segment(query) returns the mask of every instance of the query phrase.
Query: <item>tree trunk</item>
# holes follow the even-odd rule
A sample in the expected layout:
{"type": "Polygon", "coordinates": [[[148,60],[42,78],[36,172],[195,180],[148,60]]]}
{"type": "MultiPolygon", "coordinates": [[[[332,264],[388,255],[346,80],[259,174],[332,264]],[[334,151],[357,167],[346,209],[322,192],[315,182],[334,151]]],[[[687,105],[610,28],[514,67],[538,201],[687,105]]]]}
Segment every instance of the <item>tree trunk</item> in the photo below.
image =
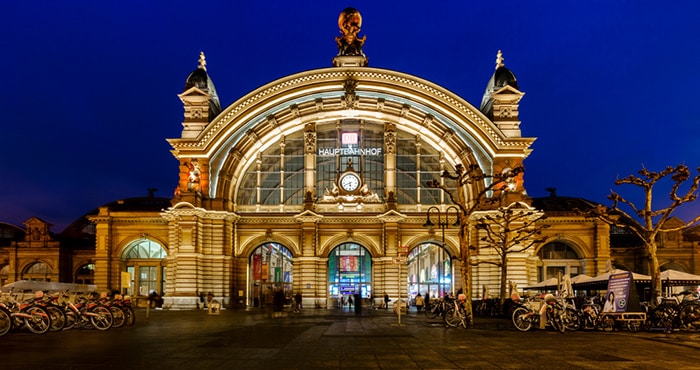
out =
{"type": "Polygon", "coordinates": [[[500,290],[500,313],[502,316],[505,312],[504,307],[506,295],[507,268],[506,259],[507,261],[507,255],[504,250],[503,256],[502,254],[501,259],[501,267],[500,290]]]}
{"type": "Polygon", "coordinates": [[[471,264],[469,244],[468,235],[468,224],[465,217],[462,216],[460,228],[460,249],[462,261],[462,277],[463,291],[466,297],[465,308],[468,320],[468,326],[473,328],[474,321],[473,321],[472,298],[471,269],[471,264]]]}
{"type": "Polygon", "coordinates": [[[647,249],[649,253],[649,258],[651,281],[651,297],[650,299],[652,307],[656,307],[658,305],[659,299],[662,295],[662,287],[660,273],[660,269],[659,262],[657,256],[657,248],[655,243],[652,239],[647,245],[647,249]]]}

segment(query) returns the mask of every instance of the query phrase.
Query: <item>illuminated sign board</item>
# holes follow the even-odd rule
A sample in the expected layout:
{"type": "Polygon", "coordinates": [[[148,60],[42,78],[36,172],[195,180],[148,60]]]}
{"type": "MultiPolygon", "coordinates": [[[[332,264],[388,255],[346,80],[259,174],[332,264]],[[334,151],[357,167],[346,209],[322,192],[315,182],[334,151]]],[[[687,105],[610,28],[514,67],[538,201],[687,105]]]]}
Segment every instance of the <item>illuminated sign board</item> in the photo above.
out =
{"type": "Polygon", "coordinates": [[[341,143],[344,145],[357,145],[359,141],[358,138],[358,133],[356,132],[343,132],[341,135],[341,143]]]}
{"type": "Polygon", "coordinates": [[[320,156],[350,155],[368,155],[377,156],[382,155],[382,148],[323,148],[319,148],[317,155],[320,156]]]}

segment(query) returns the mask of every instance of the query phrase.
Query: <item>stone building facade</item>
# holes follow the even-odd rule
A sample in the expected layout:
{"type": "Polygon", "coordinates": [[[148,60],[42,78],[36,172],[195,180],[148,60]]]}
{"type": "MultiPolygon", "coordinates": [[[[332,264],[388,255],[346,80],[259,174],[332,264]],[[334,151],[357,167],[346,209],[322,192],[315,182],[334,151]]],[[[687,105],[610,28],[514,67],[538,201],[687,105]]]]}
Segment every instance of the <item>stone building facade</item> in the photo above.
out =
{"type": "MultiPolygon", "coordinates": [[[[89,269],[92,282],[102,289],[118,290],[143,297],[154,291],[164,296],[166,309],[197,308],[206,295],[233,307],[264,305],[272,290],[283,289],[288,296],[301,291],[306,306],[333,307],[352,293],[368,299],[388,294],[393,298],[428,293],[436,297],[462,288],[460,238],[448,194],[425,184],[434,179],[449,187],[450,180],[440,175],[445,171],[453,173],[458,166],[477,166],[485,174],[496,174],[523,165],[536,138],[521,136],[519,108],[523,96],[514,73],[505,67],[501,52],[479,108],[439,85],[410,74],[368,66],[358,29],[339,24],[344,35],[338,41],[338,52],[331,66],[286,76],[256,89],[223,108],[201,54],[198,67],[189,75],[180,96],[184,112],[181,137],[168,139],[179,165],[179,179],[171,198],[148,197],[122,200],[100,207],[72,225],[63,243],[52,241],[46,232],[41,247],[34,240],[33,228],[41,225],[40,220],[28,220],[25,239],[0,246],[0,275],[5,283],[31,277],[31,264],[40,261],[50,267],[45,279],[72,281],[89,269]],[[427,214],[435,207],[443,222],[436,227],[423,228],[427,214]]],[[[614,233],[607,224],[579,215],[572,209],[594,205],[581,199],[556,197],[529,199],[521,172],[504,187],[486,193],[489,198],[517,201],[548,215],[543,242],[530,249],[509,255],[508,279],[523,287],[559,273],[597,275],[614,264],[645,272],[635,244],[616,249],[614,233]]],[[[698,240],[679,234],[674,242],[664,242],[662,262],[696,272],[698,240]]],[[[501,269],[488,263],[473,267],[472,290],[497,292],[501,269]]],[[[495,252],[479,247],[478,231],[472,227],[465,237],[478,251],[475,260],[495,260],[495,252]]],[[[488,178],[458,189],[470,201],[490,187],[488,178]]]]}

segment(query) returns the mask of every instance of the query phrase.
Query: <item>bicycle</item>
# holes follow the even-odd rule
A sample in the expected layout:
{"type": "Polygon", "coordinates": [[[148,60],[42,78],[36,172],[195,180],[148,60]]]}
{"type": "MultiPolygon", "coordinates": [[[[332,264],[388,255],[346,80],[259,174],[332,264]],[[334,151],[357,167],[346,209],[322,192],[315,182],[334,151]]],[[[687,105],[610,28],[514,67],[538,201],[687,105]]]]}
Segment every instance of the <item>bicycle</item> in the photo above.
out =
{"type": "Polygon", "coordinates": [[[468,328],[469,322],[469,317],[464,306],[464,301],[454,299],[451,303],[447,309],[444,314],[444,321],[448,327],[452,327],[463,326],[465,329],[468,328]]]}

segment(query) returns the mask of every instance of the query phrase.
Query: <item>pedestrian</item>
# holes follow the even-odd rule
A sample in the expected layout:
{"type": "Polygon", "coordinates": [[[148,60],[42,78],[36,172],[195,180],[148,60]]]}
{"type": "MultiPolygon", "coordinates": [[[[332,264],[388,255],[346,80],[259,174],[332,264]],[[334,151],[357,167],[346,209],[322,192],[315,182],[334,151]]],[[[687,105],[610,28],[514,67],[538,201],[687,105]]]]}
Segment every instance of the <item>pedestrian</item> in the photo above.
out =
{"type": "Polygon", "coordinates": [[[294,295],[295,307],[294,312],[301,312],[302,306],[302,296],[300,292],[297,292],[295,296],[294,295]]]}
{"type": "Polygon", "coordinates": [[[388,305],[390,301],[389,295],[385,292],[384,297],[384,302],[385,310],[388,310],[388,305]]]}
{"type": "Polygon", "coordinates": [[[273,304],[272,302],[274,314],[275,317],[281,317],[285,299],[284,291],[280,288],[278,288],[274,294],[273,299],[273,304]]]}
{"type": "Polygon", "coordinates": [[[415,305],[417,309],[417,313],[421,311],[424,304],[424,300],[422,296],[419,294],[418,294],[415,299],[415,305]]]}
{"type": "Polygon", "coordinates": [[[427,309],[430,305],[430,296],[428,291],[426,291],[424,298],[424,305],[426,308],[427,309]]]}
{"type": "Polygon", "coordinates": [[[361,295],[358,293],[357,293],[353,296],[355,297],[354,299],[355,305],[354,310],[356,315],[361,315],[362,309],[362,302],[361,295]]]}

